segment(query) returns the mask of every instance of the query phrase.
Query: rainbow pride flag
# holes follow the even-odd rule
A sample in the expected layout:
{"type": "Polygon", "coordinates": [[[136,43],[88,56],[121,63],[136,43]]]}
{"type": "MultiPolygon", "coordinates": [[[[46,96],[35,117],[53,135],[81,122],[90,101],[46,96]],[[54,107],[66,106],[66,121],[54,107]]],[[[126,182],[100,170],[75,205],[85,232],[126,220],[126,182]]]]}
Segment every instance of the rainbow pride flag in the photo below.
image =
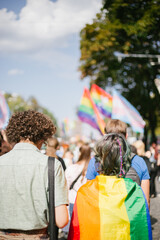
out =
{"type": "Polygon", "coordinates": [[[152,238],[151,224],[147,202],[141,189],[142,188],[130,179],[124,178],[124,179],[113,176],[106,176],[100,175],[95,179],[88,182],[79,189],[76,200],[74,206],[71,222],[69,233],[68,240],[90,240],[94,239],[99,240],[151,240],[152,238]]]}
{"type": "Polygon", "coordinates": [[[66,135],[69,129],[68,124],[68,118],[65,118],[62,123],[62,124],[61,128],[64,135],[66,135]]]}
{"type": "Polygon", "coordinates": [[[10,111],[7,103],[5,99],[5,98],[1,92],[0,93],[0,129],[4,129],[7,125],[9,120],[10,115],[10,111]]]}
{"type": "Polygon", "coordinates": [[[93,84],[91,88],[91,92],[90,90],[91,96],[98,109],[101,113],[103,115],[108,118],[111,118],[112,112],[112,96],[105,91],[101,88],[95,84],[93,84]]]}
{"type": "Polygon", "coordinates": [[[112,119],[119,119],[124,122],[129,124],[132,128],[134,132],[138,132],[143,133],[145,124],[145,122],[142,118],[140,114],[135,107],[128,102],[127,99],[126,99],[115,90],[113,92],[113,104],[112,119]]]}
{"type": "Polygon", "coordinates": [[[104,131],[105,123],[101,117],[99,112],[90,95],[89,89],[85,88],[83,94],[81,101],[81,103],[78,110],[78,116],[81,121],[87,123],[92,126],[92,127],[96,129],[102,134],[104,134],[104,131]]]}

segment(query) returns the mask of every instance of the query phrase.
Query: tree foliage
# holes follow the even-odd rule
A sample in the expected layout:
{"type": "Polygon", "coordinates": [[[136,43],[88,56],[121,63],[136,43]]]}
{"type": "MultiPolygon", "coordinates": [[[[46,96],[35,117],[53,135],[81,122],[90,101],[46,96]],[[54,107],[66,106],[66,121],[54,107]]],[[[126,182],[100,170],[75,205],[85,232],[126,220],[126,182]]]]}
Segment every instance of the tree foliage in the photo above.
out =
{"type": "Polygon", "coordinates": [[[50,118],[57,127],[57,122],[53,114],[47,109],[39,105],[39,104],[35,97],[31,97],[27,100],[24,100],[21,96],[8,93],[5,93],[5,98],[8,104],[10,110],[12,114],[16,112],[25,111],[30,109],[41,112],[42,113],[50,117],[50,118]]]}
{"type": "Polygon", "coordinates": [[[157,57],[153,57],[160,54],[160,0],[155,1],[151,0],[140,0],[136,1],[118,0],[105,0],[103,3],[103,7],[97,15],[92,24],[86,24],[85,28],[82,29],[80,35],[81,36],[80,47],[81,53],[79,70],[81,71],[81,78],[90,77],[90,84],[95,83],[104,88],[107,86],[115,86],[119,85],[122,95],[128,99],[139,111],[148,124],[146,130],[150,129],[153,138],[155,138],[155,130],[157,126],[157,118],[160,113],[160,95],[154,81],[160,74],[160,66],[157,57]],[[129,54],[144,54],[145,57],[122,57],[118,53],[129,54]]]}

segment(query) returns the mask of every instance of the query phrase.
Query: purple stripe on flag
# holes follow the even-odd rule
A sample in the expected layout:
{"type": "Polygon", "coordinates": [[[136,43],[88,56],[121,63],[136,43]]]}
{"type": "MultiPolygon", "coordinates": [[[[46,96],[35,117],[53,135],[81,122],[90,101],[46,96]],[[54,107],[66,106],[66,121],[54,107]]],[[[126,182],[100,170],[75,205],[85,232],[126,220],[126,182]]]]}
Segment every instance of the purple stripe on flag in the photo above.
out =
{"type": "Polygon", "coordinates": [[[95,119],[92,117],[90,117],[92,116],[88,114],[80,111],[78,112],[78,116],[80,119],[82,121],[89,124],[90,125],[94,128],[98,130],[99,130],[99,128],[97,124],[96,123],[95,119]]]}

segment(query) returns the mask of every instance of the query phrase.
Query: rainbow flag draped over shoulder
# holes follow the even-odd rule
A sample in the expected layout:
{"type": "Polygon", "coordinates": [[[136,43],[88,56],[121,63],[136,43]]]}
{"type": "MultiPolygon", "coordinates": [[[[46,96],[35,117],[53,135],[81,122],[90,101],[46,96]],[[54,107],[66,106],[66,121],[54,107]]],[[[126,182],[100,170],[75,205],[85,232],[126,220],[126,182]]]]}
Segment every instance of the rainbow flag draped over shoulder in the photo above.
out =
{"type": "Polygon", "coordinates": [[[93,127],[94,128],[100,131],[101,134],[104,134],[104,131],[105,123],[101,117],[99,112],[90,95],[89,89],[85,88],[83,94],[81,101],[81,103],[78,110],[78,116],[81,121],[87,123],[93,127]]]}
{"type": "Polygon", "coordinates": [[[93,84],[91,88],[91,92],[90,90],[91,96],[98,109],[101,113],[103,115],[108,118],[111,118],[112,112],[112,96],[105,91],[101,88],[95,84],[93,84]]]}
{"type": "Polygon", "coordinates": [[[93,239],[100,240],[151,240],[152,236],[151,225],[148,207],[146,200],[140,186],[139,186],[134,182],[130,179],[124,178],[124,179],[113,176],[106,176],[100,175],[95,179],[88,182],[79,189],[76,200],[74,206],[71,222],[69,233],[68,240],[89,240],[93,239]]]}
{"type": "Polygon", "coordinates": [[[115,119],[119,119],[124,122],[129,124],[132,128],[134,132],[138,132],[143,133],[144,129],[145,123],[140,114],[135,107],[128,102],[127,99],[126,99],[115,90],[113,92],[113,105],[112,118],[115,119]]]}

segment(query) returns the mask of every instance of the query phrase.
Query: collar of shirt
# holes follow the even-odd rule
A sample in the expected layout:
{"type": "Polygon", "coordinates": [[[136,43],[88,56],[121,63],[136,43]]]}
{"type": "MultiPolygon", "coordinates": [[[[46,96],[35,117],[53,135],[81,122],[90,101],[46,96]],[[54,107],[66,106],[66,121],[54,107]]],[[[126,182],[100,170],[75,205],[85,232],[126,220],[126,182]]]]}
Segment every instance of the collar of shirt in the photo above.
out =
{"type": "Polygon", "coordinates": [[[22,142],[24,143],[20,142],[22,143],[17,143],[14,147],[13,149],[16,150],[20,150],[24,149],[27,150],[25,149],[31,150],[35,150],[39,152],[41,151],[34,145],[29,143],[26,143],[22,142]]]}

